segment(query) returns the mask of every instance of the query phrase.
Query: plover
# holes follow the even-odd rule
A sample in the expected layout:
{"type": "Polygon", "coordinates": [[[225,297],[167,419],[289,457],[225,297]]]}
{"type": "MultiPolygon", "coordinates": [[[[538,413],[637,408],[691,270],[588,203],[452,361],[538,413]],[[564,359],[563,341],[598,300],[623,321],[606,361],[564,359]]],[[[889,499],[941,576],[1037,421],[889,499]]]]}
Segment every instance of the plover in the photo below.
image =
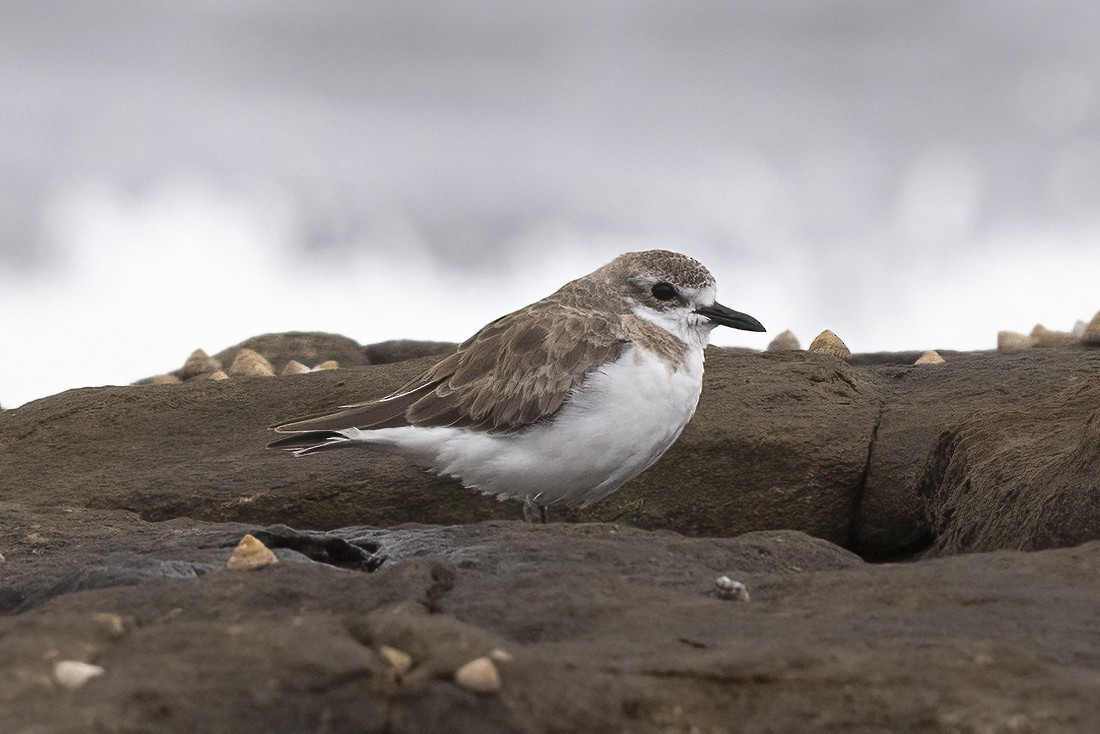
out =
{"type": "Polygon", "coordinates": [[[527,519],[545,519],[545,507],[559,503],[588,505],[606,496],[652,465],[672,445],[694,413],[701,392],[705,347],[712,329],[719,325],[751,331],[765,331],[756,319],[715,302],[716,282],[705,266],[685,255],[661,249],[624,254],[592,273],[566,284],[554,294],[490,323],[411,382],[386,397],[274,426],[276,432],[293,434],[269,444],[301,456],[349,447],[394,451],[439,474],[449,476],[484,493],[524,501],[527,519]]]}

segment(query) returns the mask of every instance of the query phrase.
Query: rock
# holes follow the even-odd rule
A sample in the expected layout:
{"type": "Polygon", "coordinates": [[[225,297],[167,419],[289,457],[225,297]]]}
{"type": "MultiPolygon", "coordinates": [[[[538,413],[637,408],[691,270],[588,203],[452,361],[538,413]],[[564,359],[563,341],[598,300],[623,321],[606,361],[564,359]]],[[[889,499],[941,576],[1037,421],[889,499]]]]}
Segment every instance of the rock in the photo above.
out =
{"type": "Polygon", "coordinates": [[[227,569],[253,569],[271,565],[278,563],[278,559],[272,551],[251,534],[245,534],[234,550],[226,565],[227,569]]]}
{"type": "Polygon", "coordinates": [[[225,380],[229,379],[228,374],[221,370],[219,370],[214,372],[209,375],[209,379],[217,381],[221,380],[225,380]]]}
{"type": "Polygon", "coordinates": [[[292,359],[306,365],[315,364],[329,360],[335,360],[347,367],[361,366],[367,363],[364,348],[352,339],[340,335],[317,332],[288,332],[266,334],[254,337],[219,352],[214,356],[223,364],[231,364],[242,349],[249,349],[263,355],[271,364],[284,364],[292,359]]]}
{"type": "Polygon", "coordinates": [[[905,558],[934,542],[934,530],[929,518],[928,501],[921,488],[926,463],[941,435],[971,417],[976,411],[1013,409],[1032,402],[1036,395],[1056,393],[1100,368],[1100,355],[1078,350],[1028,350],[1013,354],[987,352],[954,354],[943,366],[921,369],[900,365],[884,365],[867,368],[865,374],[878,388],[880,407],[868,447],[869,455],[847,546],[877,560],[905,558]]]}
{"type": "MultiPolygon", "coordinates": [[[[391,559],[376,573],[354,573],[311,562],[285,563],[264,574],[207,573],[185,580],[127,578],[111,585],[52,584],[50,597],[0,619],[0,675],[5,682],[0,731],[85,731],[90,720],[102,731],[439,731],[488,734],[522,731],[663,731],[674,720],[703,731],[726,731],[736,716],[737,731],[826,732],[872,730],[915,734],[932,730],[979,731],[1011,717],[1023,731],[1090,731],[1100,712],[1094,689],[1100,666],[1095,584],[1100,566],[1100,541],[1062,550],[968,554],[902,564],[870,565],[834,545],[789,531],[751,533],[735,538],[692,538],[617,525],[556,523],[534,528],[515,521],[340,531],[350,541],[370,536],[391,559]],[[59,695],[43,654],[55,649],[60,660],[74,660],[90,641],[109,672],[74,694],[59,695]],[[508,682],[494,695],[474,695],[452,682],[461,666],[484,656],[508,682]],[[699,591],[713,586],[717,568],[753,588],[753,603],[737,605],[699,591]],[[92,614],[122,612],[141,622],[132,634],[104,638],[92,614]],[[381,645],[408,652],[418,662],[397,684],[381,645]],[[506,647],[523,651],[506,662],[488,651],[506,647]]],[[[183,518],[154,524],[122,510],[65,512],[45,507],[37,515],[4,499],[0,519],[0,538],[18,538],[16,530],[49,520],[66,542],[34,555],[12,548],[23,570],[0,578],[0,599],[8,599],[13,577],[55,576],[55,563],[71,568],[135,566],[141,556],[198,564],[217,556],[241,528],[183,518]]]]}
{"type": "Polygon", "coordinates": [[[778,334],[768,345],[765,351],[771,352],[784,351],[797,351],[802,348],[799,341],[792,331],[788,329],[778,334]]]}
{"type": "Polygon", "coordinates": [[[373,344],[363,347],[363,351],[370,364],[387,364],[432,356],[447,354],[456,348],[457,344],[449,342],[406,340],[392,340],[373,344]]]}
{"type": "Polygon", "coordinates": [[[934,351],[924,351],[921,355],[914,363],[914,365],[919,365],[942,364],[946,362],[938,352],[933,350],[934,351]]]}
{"type": "Polygon", "coordinates": [[[193,351],[187,359],[179,372],[179,377],[184,380],[190,379],[203,374],[213,373],[222,369],[222,364],[217,360],[209,356],[205,351],[200,348],[193,351]]]}
{"type": "Polygon", "coordinates": [[[1015,332],[1009,331],[999,331],[997,335],[997,351],[1005,353],[1012,353],[1027,349],[1033,346],[1035,342],[1035,338],[1015,332]]]}
{"type": "Polygon", "coordinates": [[[157,385],[178,384],[182,382],[180,378],[172,374],[164,374],[149,378],[140,384],[157,385]]]}
{"type": "Polygon", "coordinates": [[[105,670],[100,666],[73,660],[63,660],[55,663],[53,673],[55,681],[64,688],[74,690],[81,687],[91,679],[105,674],[105,670]]]}
{"type": "Polygon", "coordinates": [[[834,333],[830,330],[826,329],[819,334],[811,343],[807,351],[813,353],[836,357],[842,359],[846,359],[851,356],[851,352],[841,339],[834,333]]]}
{"type": "Polygon", "coordinates": [[[935,540],[932,551],[938,555],[1008,548],[1026,550],[1058,546],[1070,546],[1095,539],[1100,531],[1100,503],[1096,502],[1097,482],[1100,477],[1100,376],[1077,379],[1066,391],[1031,401],[1027,406],[979,410],[940,437],[920,485],[921,494],[926,497],[935,540]]]}
{"type": "Polygon", "coordinates": [[[455,683],[465,689],[480,693],[494,693],[500,691],[502,686],[500,675],[493,661],[488,657],[479,657],[460,667],[454,674],[455,683]]]}
{"type": "Polygon", "coordinates": [[[1079,337],[1071,332],[1064,332],[1049,330],[1041,324],[1036,324],[1033,328],[1029,336],[1033,341],[1033,345],[1042,347],[1059,346],[1064,346],[1073,344],[1079,341],[1079,337]]]}
{"type": "Polygon", "coordinates": [[[1082,343],[1089,346],[1100,346],[1100,311],[1098,311],[1083,329],[1080,338],[1082,343]]]}
{"type": "Polygon", "coordinates": [[[319,371],[339,369],[340,367],[339,363],[335,360],[328,360],[315,366],[311,371],[319,371]]]}
{"type": "Polygon", "coordinates": [[[271,363],[264,357],[251,349],[245,348],[238,352],[229,369],[229,374],[247,376],[258,376],[271,377],[276,376],[271,363]]]}
{"type": "Polygon", "coordinates": [[[287,376],[297,374],[301,374],[311,372],[310,368],[296,360],[289,360],[278,374],[281,376],[287,376]]]}

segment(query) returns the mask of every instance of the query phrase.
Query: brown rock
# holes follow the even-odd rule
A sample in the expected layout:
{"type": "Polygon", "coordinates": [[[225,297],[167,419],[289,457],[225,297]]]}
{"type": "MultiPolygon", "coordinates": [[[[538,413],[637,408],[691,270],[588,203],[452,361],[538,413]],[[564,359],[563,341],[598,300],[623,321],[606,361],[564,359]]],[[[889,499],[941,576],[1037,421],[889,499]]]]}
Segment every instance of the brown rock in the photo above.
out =
{"type": "Polygon", "coordinates": [[[152,377],[142,383],[143,384],[157,385],[176,384],[181,383],[181,379],[175,375],[171,374],[165,374],[152,377]]]}
{"type": "Polygon", "coordinates": [[[254,337],[219,352],[214,356],[223,364],[231,364],[241,349],[250,349],[262,355],[273,364],[284,364],[292,359],[306,365],[316,364],[329,360],[335,360],[346,367],[363,366],[367,361],[363,347],[353,340],[340,335],[317,332],[287,332],[266,334],[254,337]]]}
{"type": "Polygon", "coordinates": [[[369,364],[386,364],[446,354],[454,350],[457,344],[449,342],[423,341],[411,340],[393,340],[373,344],[362,347],[369,364]]]}
{"type": "Polygon", "coordinates": [[[312,371],[319,371],[339,369],[340,367],[339,363],[335,360],[329,360],[319,364],[314,367],[312,371]]]}
{"type": "Polygon", "coordinates": [[[979,411],[941,437],[920,485],[926,497],[935,537],[934,551],[939,554],[969,552],[1006,548],[1026,550],[1076,544],[1097,538],[1100,533],[1100,504],[1095,500],[1100,474],[1100,376],[1081,378],[1065,392],[1033,401],[1026,406],[979,411]]]}

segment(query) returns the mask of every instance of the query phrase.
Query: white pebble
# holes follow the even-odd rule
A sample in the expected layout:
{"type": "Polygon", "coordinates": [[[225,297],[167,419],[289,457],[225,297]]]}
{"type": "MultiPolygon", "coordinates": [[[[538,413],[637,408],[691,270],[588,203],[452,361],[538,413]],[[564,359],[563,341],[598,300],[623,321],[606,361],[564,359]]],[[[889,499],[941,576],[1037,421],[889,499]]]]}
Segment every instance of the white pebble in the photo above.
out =
{"type": "Polygon", "coordinates": [[[727,576],[721,576],[716,578],[715,583],[715,589],[719,599],[734,601],[749,601],[749,594],[746,586],[742,582],[736,581],[727,576]]]}
{"type": "Polygon", "coordinates": [[[54,677],[58,684],[67,689],[73,690],[81,687],[89,680],[104,674],[105,670],[99,666],[83,662],[70,660],[63,660],[54,664],[54,677]]]}
{"type": "Polygon", "coordinates": [[[481,693],[490,693],[499,691],[502,685],[498,670],[492,661],[487,657],[479,657],[461,666],[454,674],[454,679],[457,684],[465,689],[481,693]]]}

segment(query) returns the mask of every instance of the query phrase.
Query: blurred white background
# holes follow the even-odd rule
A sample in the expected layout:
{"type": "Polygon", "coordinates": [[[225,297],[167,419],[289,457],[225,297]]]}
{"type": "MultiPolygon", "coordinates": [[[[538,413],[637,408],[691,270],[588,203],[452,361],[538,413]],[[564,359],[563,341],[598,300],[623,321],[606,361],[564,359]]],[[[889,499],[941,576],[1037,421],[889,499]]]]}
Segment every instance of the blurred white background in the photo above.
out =
{"type": "Polygon", "coordinates": [[[765,322],[769,335],[717,330],[716,343],[763,348],[778,331],[791,327],[806,345],[823,327],[835,330],[854,351],[993,348],[997,329],[1069,328],[1100,309],[1100,4],[1087,0],[924,2],[751,0],[746,2],[423,2],[196,0],[7,0],[0,9],[0,401],[6,408],[71,387],[120,383],[175,369],[196,346],[213,352],[260,332],[291,330],[337,331],[364,343],[399,337],[460,341],[490,319],[535,300],[624,251],[666,246],[696,256],[716,274],[720,300],[765,322]]]}

